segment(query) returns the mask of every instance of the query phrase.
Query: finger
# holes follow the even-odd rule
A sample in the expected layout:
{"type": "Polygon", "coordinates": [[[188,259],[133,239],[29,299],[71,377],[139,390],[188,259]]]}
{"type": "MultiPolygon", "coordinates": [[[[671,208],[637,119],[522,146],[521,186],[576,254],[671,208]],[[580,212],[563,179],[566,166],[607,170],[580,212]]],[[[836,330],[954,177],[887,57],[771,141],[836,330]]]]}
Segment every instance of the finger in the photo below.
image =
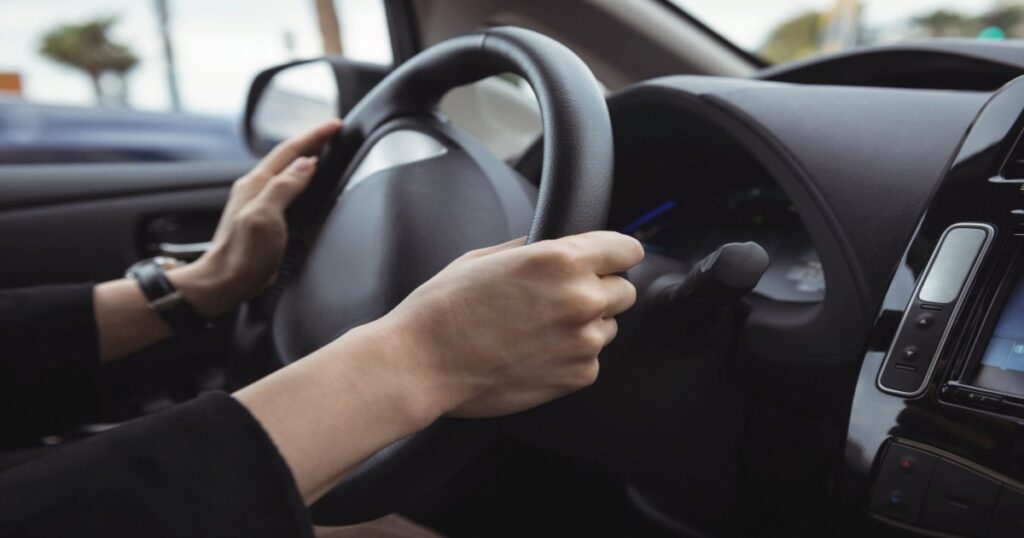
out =
{"type": "Polygon", "coordinates": [[[502,243],[488,247],[473,250],[466,253],[466,256],[474,258],[481,257],[518,247],[525,245],[526,239],[526,235],[518,238],[502,243]]]}
{"type": "Polygon", "coordinates": [[[635,303],[636,299],[636,290],[633,284],[622,277],[613,275],[601,277],[601,286],[609,304],[605,310],[604,317],[612,317],[617,315],[632,307],[635,303]]]}
{"type": "Polygon", "coordinates": [[[267,184],[257,197],[257,202],[263,204],[274,210],[282,212],[304,191],[309,184],[315,170],[317,161],[317,157],[297,157],[286,169],[269,180],[267,184]]]}
{"type": "Polygon", "coordinates": [[[223,210],[213,237],[211,241],[217,242],[226,235],[233,215],[246,203],[252,198],[247,192],[243,192],[243,188],[237,182],[242,180],[237,180],[231,189],[231,193],[227,201],[223,210]]]}
{"type": "Polygon", "coordinates": [[[327,141],[340,130],[342,125],[340,120],[335,119],[322,124],[303,134],[290,139],[277,145],[257,166],[253,171],[257,176],[267,178],[274,176],[301,156],[313,155],[320,152],[327,141]]]}
{"type": "Polygon", "coordinates": [[[581,258],[588,267],[599,275],[608,275],[622,272],[638,264],[644,258],[644,251],[641,243],[634,238],[616,232],[604,231],[595,231],[564,238],[558,241],[565,240],[575,245],[581,258]]]}
{"type": "Polygon", "coordinates": [[[599,325],[600,330],[604,336],[604,346],[609,345],[614,340],[618,333],[618,322],[613,318],[604,318],[594,322],[599,325]]]}

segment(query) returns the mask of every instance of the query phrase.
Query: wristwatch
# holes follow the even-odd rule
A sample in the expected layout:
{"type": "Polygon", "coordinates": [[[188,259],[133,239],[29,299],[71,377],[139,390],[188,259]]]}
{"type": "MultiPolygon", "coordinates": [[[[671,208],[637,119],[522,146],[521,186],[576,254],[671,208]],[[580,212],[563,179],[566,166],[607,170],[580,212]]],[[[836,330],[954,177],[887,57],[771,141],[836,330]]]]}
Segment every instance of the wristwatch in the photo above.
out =
{"type": "Polygon", "coordinates": [[[125,271],[125,277],[135,279],[149,302],[148,307],[157,314],[169,325],[176,334],[190,333],[212,328],[212,322],[198,314],[177,289],[166,275],[166,271],[186,264],[186,262],[166,256],[159,256],[138,261],[125,271]]]}

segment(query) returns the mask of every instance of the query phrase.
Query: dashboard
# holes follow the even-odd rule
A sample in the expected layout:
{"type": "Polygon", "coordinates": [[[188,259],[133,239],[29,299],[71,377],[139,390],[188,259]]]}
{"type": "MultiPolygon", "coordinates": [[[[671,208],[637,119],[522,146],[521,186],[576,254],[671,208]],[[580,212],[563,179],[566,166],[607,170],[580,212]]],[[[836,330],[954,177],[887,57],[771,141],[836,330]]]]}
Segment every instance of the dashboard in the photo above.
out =
{"type": "MultiPolygon", "coordinates": [[[[857,445],[868,464],[866,480],[847,470],[843,450],[823,448],[845,446],[850,420],[873,425],[883,447],[893,426],[875,409],[862,418],[852,410],[865,342],[887,340],[876,327],[895,273],[918,277],[923,269],[896,271],[959,142],[989,97],[988,93],[800,85],[774,82],[678,76],[641,83],[609,98],[616,148],[614,193],[610,216],[611,228],[642,240],[649,258],[685,269],[728,242],[756,241],[770,254],[771,267],[746,300],[747,309],[725,354],[716,358],[692,356],[695,351],[671,351],[654,336],[647,347],[631,349],[631,362],[645,365],[640,373],[626,372],[614,363],[602,364],[603,376],[627,378],[634,387],[672,386],[693,403],[673,410],[688,432],[714,432],[714,446],[693,449],[691,437],[663,427],[651,432],[628,418],[667,414],[638,396],[617,400],[621,409],[592,411],[599,437],[562,430],[552,444],[572,444],[573,450],[611,453],[617,437],[633,441],[621,448],[631,452],[647,438],[672,458],[649,456],[626,464],[625,478],[636,501],[660,519],[694,521],[693,510],[709,513],[732,495],[726,481],[714,491],[692,492],[665,484],[669,475],[685,483],[712,471],[717,476],[744,476],[744,495],[783,510],[801,505],[805,512],[829,513],[837,499],[863,514],[871,512],[866,504],[878,449],[857,445]],[[821,489],[836,476],[844,477],[836,491],[821,489]]],[[[632,275],[641,293],[649,283],[643,275],[632,275]]],[[[875,393],[878,365],[868,378],[875,393]]]]}
{"type": "Polygon", "coordinates": [[[994,93],[977,115],[920,222],[901,263],[901,273],[913,275],[914,286],[892,285],[864,358],[851,409],[845,463],[848,497],[868,496],[867,512],[877,521],[916,532],[968,536],[1024,536],[1024,396],[1024,284],[1024,201],[1019,193],[1024,180],[1017,164],[1024,152],[1020,139],[1024,124],[1024,80],[1015,80],[994,93]]]}
{"type": "Polygon", "coordinates": [[[794,206],[782,189],[776,185],[770,183],[744,188],[727,187],[709,198],[687,200],[684,193],[656,204],[651,209],[630,218],[617,230],[641,241],[647,251],[666,255],[678,260],[695,262],[725,243],[753,241],[765,248],[771,260],[769,268],[752,293],[774,301],[796,303],[815,303],[824,300],[825,282],[821,261],[794,206]]]}
{"type": "MultiPolygon", "coordinates": [[[[760,81],[677,75],[639,83],[609,97],[616,151],[611,228],[640,239],[654,264],[681,273],[726,242],[756,241],[768,251],[772,265],[745,302],[728,340],[684,349],[679,342],[623,322],[621,333],[633,343],[624,362],[602,359],[602,385],[573,402],[586,408],[572,426],[549,427],[544,443],[616,462],[634,502],[655,519],[683,529],[695,521],[724,535],[755,535],[758,531],[730,527],[730,515],[708,522],[723,506],[783,515],[801,523],[818,518],[825,529],[839,520],[852,535],[914,535],[1023,536],[1024,496],[1024,330],[1024,212],[1019,180],[998,182],[1004,161],[1024,162],[1024,148],[1015,159],[1008,157],[1024,127],[1024,80],[992,94],[991,76],[1007,77],[966,55],[933,50],[926,69],[942,71],[944,84],[921,89],[896,76],[907,63],[902,51],[881,52],[886,62],[868,61],[873,79],[861,84],[821,76],[822,66],[809,64],[790,72],[770,69],[760,81]],[[947,304],[919,294],[950,227],[985,231],[976,251],[955,250],[949,259],[959,260],[964,285],[947,304]],[[890,386],[889,364],[905,388],[890,386]],[[970,76],[951,76],[950,64],[970,76]],[[614,396],[614,406],[596,399],[614,396]],[[853,517],[832,520],[838,511],[853,517]]],[[[641,296],[658,274],[629,274],[641,296]]],[[[1024,67],[1007,59],[1005,72],[1020,73],[1024,67]]]]}

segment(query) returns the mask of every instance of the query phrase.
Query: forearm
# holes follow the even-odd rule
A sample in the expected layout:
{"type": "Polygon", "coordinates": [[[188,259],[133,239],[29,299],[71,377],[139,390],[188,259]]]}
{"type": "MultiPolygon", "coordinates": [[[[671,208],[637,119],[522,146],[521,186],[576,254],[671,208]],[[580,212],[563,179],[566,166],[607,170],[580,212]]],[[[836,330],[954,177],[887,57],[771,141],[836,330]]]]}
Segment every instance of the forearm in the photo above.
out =
{"type": "Polygon", "coordinates": [[[170,337],[173,333],[169,326],[161,320],[157,314],[148,308],[148,302],[134,279],[120,279],[99,284],[94,289],[94,306],[99,338],[100,357],[103,362],[108,362],[132,353],[160,341],[170,337]]]}
{"type": "Polygon", "coordinates": [[[248,408],[266,430],[292,471],[299,491],[307,504],[314,502],[356,466],[379,450],[426,427],[443,412],[430,388],[422,385],[424,377],[413,371],[415,360],[403,351],[394,348],[380,336],[388,332],[366,326],[351,331],[343,337],[300,361],[236,393],[235,397],[248,408]]]}

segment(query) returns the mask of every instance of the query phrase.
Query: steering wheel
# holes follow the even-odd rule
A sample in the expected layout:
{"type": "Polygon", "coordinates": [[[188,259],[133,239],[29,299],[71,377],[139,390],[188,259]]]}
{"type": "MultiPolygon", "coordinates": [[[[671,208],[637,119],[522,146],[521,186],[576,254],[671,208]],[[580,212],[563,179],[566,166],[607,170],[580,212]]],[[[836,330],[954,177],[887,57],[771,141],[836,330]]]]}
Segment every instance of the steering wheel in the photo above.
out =
{"type": "MultiPolygon", "coordinates": [[[[526,29],[500,27],[451,39],[430,48],[395,69],[346,116],[344,129],[331,144],[309,189],[289,210],[291,240],[275,287],[261,305],[244,310],[236,340],[252,346],[254,341],[283,366],[312,352],[354,327],[384,315],[416,287],[464,252],[527,234],[530,242],[605,228],[612,194],[613,140],[607,105],[596,79],[580,58],[556,41],[526,29]],[[538,190],[466,133],[445,122],[433,110],[450,89],[508,71],[521,76],[531,85],[539,103],[544,131],[542,179],[538,190]]],[[[443,418],[425,430],[377,452],[311,508],[314,521],[324,524],[351,524],[390,514],[406,500],[422,495],[457,472],[491,439],[497,428],[495,420],[463,420],[443,418]]]]}

